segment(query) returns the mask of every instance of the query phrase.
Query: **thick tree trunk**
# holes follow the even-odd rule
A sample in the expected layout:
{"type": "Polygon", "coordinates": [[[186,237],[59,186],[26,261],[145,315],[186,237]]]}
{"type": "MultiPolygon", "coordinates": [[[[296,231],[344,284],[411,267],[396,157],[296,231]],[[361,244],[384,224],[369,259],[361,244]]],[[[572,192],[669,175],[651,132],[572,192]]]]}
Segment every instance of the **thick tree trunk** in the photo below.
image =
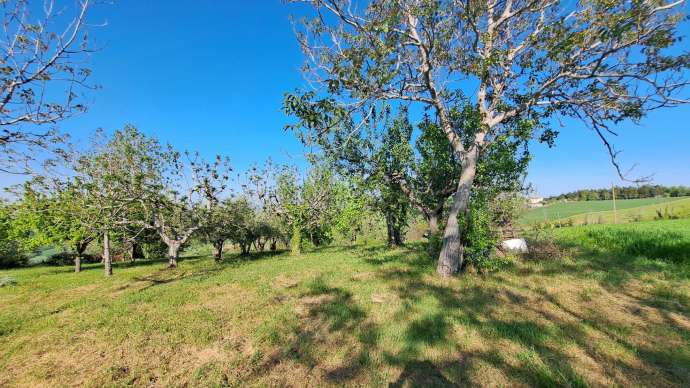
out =
{"type": "Polygon", "coordinates": [[[222,257],[224,241],[222,240],[215,240],[213,244],[213,254],[216,261],[218,262],[222,261],[222,257]]]}
{"type": "Polygon", "coordinates": [[[169,263],[168,268],[177,268],[177,262],[179,255],[180,244],[176,242],[172,242],[172,243],[168,245],[168,253],[169,263]]]}
{"type": "Polygon", "coordinates": [[[442,276],[447,277],[456,274],[461,267],[463,261],[464,247],[461,238],[463,231],[460,230],[458,216],[467,214],[469,207],[470,195],[475,176],[477,159],[478,155],[476,150],[468,153],[467,158],[463,166],[457,190],[453,197],[453,202],[448,216],[448,220],[444,230],[442,247],[439,257],[437,268],[437,273],[442,276]]]}
{"type": "Polygon", "coordinates": [[[104,268],[105,276],[112,276],[113,273],[112,268],[112,259],[110,249],[110,236],[108,230],[106,230],[103,235],[103,254],[104,268]]]}
{"type": "Polygon", "coordinates": [[[277,243],[276,239],[272,239],[271,241],[270,248],[271,251],[276,251],[277,249],[277,243]]]}
{"type": "Polygon", "coordinates": [[[88,243],[82,242],[76,244],[75,249],[76,253],[75,260],[75,273],[77,273],[81,272],[82,266],[82,259],[84,252],[88,246],[88,243]]]}

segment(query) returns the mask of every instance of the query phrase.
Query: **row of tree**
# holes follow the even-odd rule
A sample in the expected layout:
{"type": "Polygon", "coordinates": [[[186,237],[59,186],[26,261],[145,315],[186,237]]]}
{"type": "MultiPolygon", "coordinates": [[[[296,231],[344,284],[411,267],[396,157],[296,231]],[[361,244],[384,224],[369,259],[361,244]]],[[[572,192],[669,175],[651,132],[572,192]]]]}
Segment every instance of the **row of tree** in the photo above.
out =
{"type": "Polygon", "coordinates": [[[0,219],[5,235],[1,236],[0,256],[6,257],[4,265],[16,264],[22,253],[46,246],[64,246],[74,253],[75,271],[79,272],[87,247],[99,242],[106,275],[112,275],[112,244],[127,248],[132,259],[143,246],[159,244],[165,247],[170,268],[176,267],[180,252],[192,239],[212,245],[215,258],[220,261],[227,241],[235,244],[242,254],[287,246],[298,254],[305,242],[317,246],[339,239],[354,243],[361,232],[374,229],[375,216],[368,218],[372,208],[351,181],[335,174],[325,165],[316,165],[305,177],[294,168],[275,165],[269,161],[260,169],[254,168],[243,174],[233,174],[228,158],[218,156],[209,162],[197,154],[177,151],[171,146],[163,146],[155,139],[130,126],[109,137],[99,134],[87,154],[71,154],[69,168],[58,176],[54,174],[37,177],[14,189],[16,200],[1,207],[0,219]]]}
{"type": "MultiPolygon", "coordinates": [[[[638,186],[615,187],[615,195],[617,199],[632,199],[662,197],[679,197],[690,196],[690,187],[684,186],[673,186],[651,185],[646,184],[638,186]]],[[[611,188],[604,188],[602,189],[584,189],[546,198],[546,201],[564,201],[562,200],[575,201],[610,200],[613,198],[613,192],[611,188]]]]}

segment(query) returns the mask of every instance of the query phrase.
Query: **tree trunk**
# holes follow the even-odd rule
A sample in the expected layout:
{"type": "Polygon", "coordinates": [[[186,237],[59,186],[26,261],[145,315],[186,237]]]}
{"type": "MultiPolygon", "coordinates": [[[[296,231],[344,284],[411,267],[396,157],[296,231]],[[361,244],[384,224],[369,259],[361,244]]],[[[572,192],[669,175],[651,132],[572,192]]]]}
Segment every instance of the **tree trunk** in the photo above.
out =
{"type": "Polygon", "coordinates": [[[453,196],[453,202],[448,217],[443,236],[443,242],[437,266],[437,273],[442,276],[447,277],[456,274],[461,267],[463,261],[464,247],[461,238],[463,231],[461,231],[458,218],[459,214],[466,215],[469,208],[470,195],[476,172],[476,165],[478,156],[476,148],[467,154],[456,192],[453,196]]]}
{"type": "Polygon", "coordinates": [[[271,251],[276,251],[277,247],[277,243],[276,239],[272,239],[271,241],[270,248],[271,251]]]}
{"type": "Polygon", "coordinates": [[[169,263],[168,268],[172,269],[177,268],[177,262],[179,255],[180,244],[176,242],[172,242],[172,243],[168,245],[168,253],[169,263]]]}
{"type": "Polygon", "coordinates": [[[77,273],[81,272],[82,266],[82,260],[84,252],[88,246],[88,243],[84,242],[78,242],[80,243],[76,243],[75,249],[76,253],[75,260],[75,273],[77,273]]]}
{"type": "Polygon", "coordinates": [[[112,259],[110,249],[110,239],[109,230],[106,230],[103,235],[103,256],[105,276],[112,276],[113,273],[112,268],[112,259]]]}
{"type": "Polygon", "coordinates": [[[294,257],[301,254],[301,229],[297,226],[293,226],[292,235],[290,242],[291,253],[294,257]]]}
{"type": "Polygon", "coordinates": [[[136,260],[137,243],[135,241],[131,241],[130,245],[129,246],[129,253],[131,262],[135,262],[136,260]]]}
{"type": "Polygon", "coordinates": [[[388,243],[388,247],[398,247],[402,246],[404,242],[401,231],[398,225],[396,217],[391,213],[387,213],[386,216],[387,227],[388,243]]]}
{"type": "Polygon", "coordinates": [[[222,240],[215,240],[213,244],[213,254],[216,261],[218,262],[222,261],[222,257],[224,241],[222,240]]]}

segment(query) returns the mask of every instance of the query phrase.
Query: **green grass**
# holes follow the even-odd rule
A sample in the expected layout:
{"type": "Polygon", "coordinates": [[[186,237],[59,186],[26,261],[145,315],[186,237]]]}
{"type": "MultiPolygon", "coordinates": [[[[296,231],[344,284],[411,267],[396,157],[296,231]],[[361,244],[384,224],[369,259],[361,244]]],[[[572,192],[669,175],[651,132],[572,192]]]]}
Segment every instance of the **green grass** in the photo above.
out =
{"type": "MultiPolygon", "coordinates": [[[[590,212],[590,223],[594,223],[599,222],[601,216],[603,222],[613,221],[613,201],[600,200],[598,201],[559,202],[540,208],[531,209],[519,220],[519,224],[526,225],[548,221],[552,221],[577,216],[583,216],[590,212]]],[[[690,198],[652,198],[621,200],[616,200],[616,207],[620,216],[619,220],[632,219],[639,213],[632,210],[639,208],[640,216],[644,219],[651,219],[656,215],[655,210],[664,208],[664,205],[682,204],[683,208],[690,208],[690,198]]],[[[578,219],[578,224],[585,220],[578,219]]],[[[688,215],[690,215],[690,211],[687,211],[688,215]]]]}
{"type": "Polygon", "coordinates": [[[78,275],[67,267],[37,267],[0,272],[0,277],[11,276],[17,284],[0,287],[0,386],[342,386],[441,386],[464,385],[519,386],[689,386],[690,377],[690,287],[687,252],[690,241],[690,220],[678,220],[611,226],[598,225],[555,230],[557,240],[573,253],[564,259],[534,261],[515,259],[507,269],[489,274],[468,274],[452,279],[440,279],[434,275],[434,262],[419,245],[391,251],[381,247],[332,247],[291,257],[286,254],[254,256],[247,260],[233,256],[218,265],[209,257],[187,258],[177,270],[164,270],[165,261],[116,266],[114,278],[104,279],[99,265],[89,265],[78,275]]]}

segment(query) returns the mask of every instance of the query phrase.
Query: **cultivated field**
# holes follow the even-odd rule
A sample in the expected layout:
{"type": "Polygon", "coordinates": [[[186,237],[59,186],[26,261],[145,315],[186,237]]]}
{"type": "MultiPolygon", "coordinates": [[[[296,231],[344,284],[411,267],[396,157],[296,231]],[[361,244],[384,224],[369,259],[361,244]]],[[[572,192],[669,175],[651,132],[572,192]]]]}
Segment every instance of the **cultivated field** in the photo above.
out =
{"type": "Polygon", "coordinates": [[[163,270],[165,262],[144,262],[116,267],[114,278],[103,278],[100,265],[89,265],[82,274],[74,274],[70,267],[38,267],[0,272],[0,277],[13,276],[18,284],[0,288],[0,386],[192,386],[255,385],[302,386],[347,385],[438,386],[465,384],[501,386],[690,386],[690,220],[673,220],[612,226],[598,225],[555,230],[561,249],[546,257],[511,260],[503,270],[485,275],[473,273],[445,280],[434,275],[434,261],[417,246],[389,252],[381,247],[330,248],[293,257],[282,254],[241,259],[232,256],[219,265],[206,256],[183,259],[178,270],[163,270]]]}
{"type": "MultiPolygon", "coordinates": [[[[596,201],[582,201],[560,202],[540,208],[530,209],[518,222],[523,225],[529,225],[546,221],[565,220],[572,217],[576,224],[601,222],[602,223],[613,222],[613,201],[607,200],[598,200],[596,201]]],[[[617,200],[616,205],[619,221],[642,220],[652,220],[656,215],[656,210],[667,210],[677,213],[682,217],[690,216],[690,198],[686,197],[678,198],[652,198],[617,200]]]]}

